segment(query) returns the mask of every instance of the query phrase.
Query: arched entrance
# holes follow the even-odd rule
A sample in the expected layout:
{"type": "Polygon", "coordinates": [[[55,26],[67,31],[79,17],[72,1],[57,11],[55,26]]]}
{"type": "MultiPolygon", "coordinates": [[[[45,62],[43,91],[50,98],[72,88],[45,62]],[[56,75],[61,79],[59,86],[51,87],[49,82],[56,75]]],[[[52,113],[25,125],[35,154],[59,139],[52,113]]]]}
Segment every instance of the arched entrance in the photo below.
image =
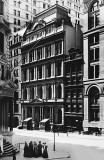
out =
{"type": "Polygon", "coordinates": [[[99,105],[99,89],[97,87],[93,86],[94,87],[91,87],[88,94],[89,102],[89,121],[99,121],[99,110],[100,112],[99,105]]]}

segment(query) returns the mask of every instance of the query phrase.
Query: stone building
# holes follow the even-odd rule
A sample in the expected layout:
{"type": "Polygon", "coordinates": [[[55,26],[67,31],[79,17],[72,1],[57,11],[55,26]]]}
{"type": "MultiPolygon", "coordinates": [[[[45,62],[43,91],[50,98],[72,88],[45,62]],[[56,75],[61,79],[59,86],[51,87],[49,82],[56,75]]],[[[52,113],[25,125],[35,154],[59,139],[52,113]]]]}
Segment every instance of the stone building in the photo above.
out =
{"type": "MultiPolygon", "coordinates": [[[[76,41],[75,43],[76,35],[76,28],[72,26],[72,24],[68,15],[67,9],[56,4],[45,11],[39,13],[35,18],[34,23],[30,23],[24,35],[24,40],[21,48],[22,58],[21,72],[22,78],[21,88],[22,94],[21,98],[22,98],[21,102],[22,110],[22,118],[23,120],[30,117],[32,118],[32,122],[33,128],[39,126],[39,122],[45,118],[50,119],[50,123],[52,124],[54,123],[60,126],[64,126],[64,118],[65,96],[65,92],[64,88],[65,88],[64,82],[65,82],[64,62],[68,54],[68,50],[76,46],[76,41]]],[[[78,27],[78,39],[81,39],[81,31],[78,27]]],[[[81,44],[80,40],[78,40],[77,47],[80,48],[81,44]]]]}
{"type": "Polygon", "coordinates": [[[83,103],[83,55],[82,48],[79,49],[75,48],[71,48],[69,51],[69,55],[66,59],[64,64],[65,66],[65,73],[66,77],[65,84],[65,125],[67,129],[72,130],[82,130],[83,122],[83,112],[84,108],[83,103]]]}
{"type": "Polygon", "coordinates": [[[84,76],[83,80],[84,86],[84,119],[83,124],[84,130],[90,130],[95,131],[97,127],[98,128],[102,128],[100,129],[104,130],[104,1],[98,0],[84,0],[84,14],[83,21],[84,19],[83,28],[83,33],[84,53],[84,76]]]}
{"type": "Polygon", "coordinates": [[[14,91],[16,88],[14,84],[9,80],[8,61],[9,47],[8,43],[9,41],[8,36],[11,30],[9,24],[7,20],[7,1],[0,1],[0,145],[3,151],[3,137],[9,140],[10,142],[12,139],[12,132],[13,128],[12,124],[13,114],[13,103],[14,91]]]}

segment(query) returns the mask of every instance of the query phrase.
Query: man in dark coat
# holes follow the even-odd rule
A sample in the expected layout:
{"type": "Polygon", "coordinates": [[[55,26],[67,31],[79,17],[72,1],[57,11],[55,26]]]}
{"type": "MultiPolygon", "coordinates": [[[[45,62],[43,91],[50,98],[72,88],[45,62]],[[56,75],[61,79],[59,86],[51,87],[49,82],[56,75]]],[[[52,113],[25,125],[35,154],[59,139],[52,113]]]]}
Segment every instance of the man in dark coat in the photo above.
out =
{"type": "Polygon", "coordinates": [[[39,141],[38,148],[38,157],[41,157],[42,155],[42,147],[43,147],[41,143],[41,141],[39,141]]]}

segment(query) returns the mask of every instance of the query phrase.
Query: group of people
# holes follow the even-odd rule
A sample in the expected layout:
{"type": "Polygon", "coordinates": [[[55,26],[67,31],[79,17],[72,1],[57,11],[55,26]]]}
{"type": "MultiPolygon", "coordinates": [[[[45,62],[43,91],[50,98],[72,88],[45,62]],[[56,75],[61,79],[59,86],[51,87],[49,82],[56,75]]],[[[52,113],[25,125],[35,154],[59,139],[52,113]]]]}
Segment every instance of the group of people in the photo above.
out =
{"type": "Polygon", "coordinates": [[[42,144],[40,140],[38,144],[35,142],[30,141],[28,145],[26,141],[25,140],[24,151],[24,157],[31,157],[29,158],[33,157],[37,158],[38,157],[48,158],[48,153],[47,149],[48,145],[47,147],[46,142],[42,144]]]}

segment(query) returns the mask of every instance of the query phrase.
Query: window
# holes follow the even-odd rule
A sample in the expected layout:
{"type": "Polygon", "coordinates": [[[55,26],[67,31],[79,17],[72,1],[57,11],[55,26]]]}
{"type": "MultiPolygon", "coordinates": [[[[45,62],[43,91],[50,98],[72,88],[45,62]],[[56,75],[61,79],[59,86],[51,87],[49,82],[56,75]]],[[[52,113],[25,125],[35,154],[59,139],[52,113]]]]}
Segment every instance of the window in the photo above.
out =
{"type": "Polygon", "coordinates": [[[41,66],[39,67],[38,68],[38,79],[42,79],[42,66],[41,66]]]}
{"type": "Polygon", "coordinates": [[[14,1],[14,5],[16,8],[16,1],[14,1]]]}
{"type": "Polygon", "coordinates": [[[89,69],[89,77],[90,79],[99,78],[99,64],[90,64],[89,69]]]}
{"type": "Polygon", "coordinates": [[[26,81],[27,79],[27,70],[26,69],[22,71],[22,77],[23,81],[26,81]]]}
{"type": "Polygon", "coordinates": [[[28,5],[26,5],[26,11],[28,11],[28,5]]]}
{"type": "Polygon", "coordinates": [[[18,31],[17,30],[15,26],[14,28],[14,32],[18,31]]]}
{"type": "Polygon", "coordinates": [[[89,20],[89,29],[96,27],[99,25],[99,2],[95,2],[91,7],[90,9],[89,20]]]}
{"type": "Polygon", "coordinates": [[[19,9],[20,8],[20,4],[21,2],[19,0],[18,5],[19,9]]]}
{"type": "Polygon", "coordinates": [[[16,24],[16,19],[14,17],[14,24],[16,24]]]}
{"type": "Polygon", "coordinates": [[[18,11],[18,17],[20,17],[20,11],[18,11]]]}
{"type": "Polygon", "coordinates": [[[0,52],[2,52],[3,54],[4,50],[4,35],[1,31],[0,34],[0,52]]]}
{"type": "Polygon", "coordinates": [[[64,6],[64,1],[62,1],[62,6],[64,6]]]}
{"type": "Polygon", "coordinates": [[[16,10],[14,10],[14,14],[16,17],[16,10]]]}
{"type": "Polygon", "coordinates": [[[29,54],[29,62],[32,62],[34,59],[34,52],[32,50],[29,54]]]}
{"type": "Polygon", "coordinates": [[[43,4],[43,8],[45,9],[46,8],[46,4],[44,2],[43,4]]]}
{"type": "Polygon", "coordinates": [[[36,6],[36,0],[33,0],[33,6],[36,6]]]}
{"type": "Polygon", "coordinates": [[[14,72],[14,77],[18,77],[18,69],[15,69],[14,72]]]}
{"type": "Polygon", "coordinates": [[[18,20],[18,25],[20,25],[20,20],[18,20]]]}
{"type": "Polygon", "coordinates": [[[30,80],[34,80],[34,68],[30,68],[30,80]]]}
{"type": "Polygon", "coordinates": [[[42,48],[38,48],[37,51],[37,60],[43,59],[42,58],[42,48]]]}
{"type": "Polygon", "coordinates": [[[89,57],[90,62],[95,61],[99,61],[99,48],[94,48],[90,49],[90,59],[89,57]]]}
{"type": "Polygon", "coordinates": [[[36,15],[36,9],[33,9],[33,14],[36,15]]]}
{"type": "Polygon", "coordinates": [[[92,87],[89,91],[89,121],[99,121],[99,91],[97,87],[92,87]]]}
{"type": "Polygon", "coordinates": [[[46,46],[46,50],[45,48],[46,52],[46,57],[50,57],[51,55],[51,45],[46,46]]]}
{"type": "Polygon", "coordinates": [[[17,56],[18,54],[18,49],[15,49],[14,52],[14,56],[17,56]]]}
{"type": "Polygon", "coordinates": [[[61,62],[58,62],[56,66],[56,72],[57,76],[60,76],[61,74],[61,62]]]}
{"type": "Polygon", "coordinates": [[[18,59],[15,59],[14,62],[14,67],[18,66],[18,59]]]}
{"type": "Polygon", "coordinates": [[[1,0],[0,2],[0,15],[4,15],[3,11],[4,13],[4,4],[1,0]]]}
{"type": "Polygon", "coordinates": [[[56,55],[63,53],[62,52],[62,42],[60,41],[61,42],[57,42],[55,45],[55,51],[56,55]]]}
{"type": "Polygon", "coordinates": [[[89,45],[94,45],[99,43],[99,33],[98,32],[90,35],[89,35],[88,39],[89,43],[89,45]]]}
{"type": "Polygon", "coordinates": [[[47,64],[46,67],[46,76],[47,78],[51,77],[51,64],[47,64]]]}
{"type": "Polygon", "coordinates": [[[26,19],[28,19],[29,18],[27,13],[26,15],[26,19]]]}

